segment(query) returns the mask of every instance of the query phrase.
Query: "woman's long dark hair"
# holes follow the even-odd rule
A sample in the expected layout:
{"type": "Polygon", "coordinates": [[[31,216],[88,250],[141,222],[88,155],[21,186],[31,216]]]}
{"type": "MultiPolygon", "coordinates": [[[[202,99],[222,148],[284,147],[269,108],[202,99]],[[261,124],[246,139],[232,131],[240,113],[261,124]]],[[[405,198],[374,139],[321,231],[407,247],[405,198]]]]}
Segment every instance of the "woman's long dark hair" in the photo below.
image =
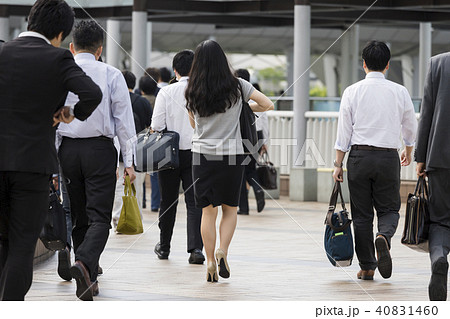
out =
{"type": "Polygon", "coordinates": [[[233,75],[224,52],[218,43],[210,39],[199,44],[196,49],[187,87],[185,93],[188,110],[198,114],[201,117],[207,117],[217,113],[223,113],[235,103],[236,103],[239,97],[238,88],[239,83],[237,78],[233,75]]]}

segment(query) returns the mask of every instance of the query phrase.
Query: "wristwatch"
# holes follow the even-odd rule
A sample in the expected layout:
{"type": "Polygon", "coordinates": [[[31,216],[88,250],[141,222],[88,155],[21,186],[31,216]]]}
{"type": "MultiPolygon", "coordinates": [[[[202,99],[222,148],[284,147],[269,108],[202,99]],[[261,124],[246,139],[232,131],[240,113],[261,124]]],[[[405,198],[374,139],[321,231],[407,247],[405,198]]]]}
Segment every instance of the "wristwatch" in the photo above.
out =
{"type": "Polygon", "coordinates": [[[337,160],[333,160],[333,163],[334,167],[341,168],[343,167],[343,163],[342,161],[339,165],[336,161],[337,160]]]}

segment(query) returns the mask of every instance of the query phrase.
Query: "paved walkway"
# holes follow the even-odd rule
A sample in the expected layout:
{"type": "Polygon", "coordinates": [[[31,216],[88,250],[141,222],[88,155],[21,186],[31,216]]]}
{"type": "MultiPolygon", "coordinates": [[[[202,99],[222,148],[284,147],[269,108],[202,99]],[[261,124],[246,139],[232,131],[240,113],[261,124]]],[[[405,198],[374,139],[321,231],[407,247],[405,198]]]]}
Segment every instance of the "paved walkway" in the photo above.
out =
{"type": "MultiPolygon", "coordinates": [[[[328,205],[319,203],[290,202],[286,197],[279,200],[267,200],[266,207],[261,214],[256,213],[254,200],[250,199],[250,216],[238,216],[238,225],[229,251],[230,279],[220,278],[217,284],[206,283],[206,265],[188,265],[186,249],[186,214],[184,205],[179,204],[179,208],[169,260],[158,260],[153,249],[159,238],[156,214],[144,209],[144,234],[135,236],[119,235],[111,231],[109,240],[100,262],[105,272],[99,279],[100,294],[95,300],[113,301],[118,300],[143,300],[147,301],[162,300],[178,301],[209,300],[243,300],[247,301],[286,300],[298,301],[319,300],[347,300],[376,301],[397,300],[401,301],[428,300],[427,287],[430,274],[428,255],[410,250],[399,243],[403,224],[403,217],[393,241],[393,277],[386,281],[377,272],[373,281],[356,280],[358,265],[356,257],[353,266],[339,269],[331,266],[323,250],[324,217],[328,205]]],[[[76,281],[67,282],[60,279],[56,272],[57,258],[53,257],[35,267],[34,280],[26,299],[32,301],[75,300],[76,281]]],[[[180,198],[180,203],[184,203],[184,199],[180,198]]]]}

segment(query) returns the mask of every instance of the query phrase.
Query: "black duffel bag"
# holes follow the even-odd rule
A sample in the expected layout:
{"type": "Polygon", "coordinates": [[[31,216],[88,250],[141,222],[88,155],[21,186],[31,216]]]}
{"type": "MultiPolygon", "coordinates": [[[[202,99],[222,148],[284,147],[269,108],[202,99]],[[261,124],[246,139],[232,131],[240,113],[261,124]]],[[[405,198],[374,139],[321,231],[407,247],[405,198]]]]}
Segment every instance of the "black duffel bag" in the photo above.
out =
{"type": "Polygon", "coordinates": [[[325,221],[324,247],[327,257],[333,266],[338,267],[346,267],[351,265],[354,253],[353,240],[351,228],[351,224],[352,220],[349,218],[349,214],[345,206],[340,185],[340,183],[336,182],[333,189],[328,210],[325,221]],[[337,203],[338,197],[340,197],[342,210],[337,212],[335,211],[337,203]]]}
{"type": "Polygon", "coordinates": [[[179,167],[179,133],[172,131],[167,131],[150,133],[150,129],[147,129],[138,134],[136,148],[136,171],[141,172],[156,172],[169,169],[175,169],[179,167]]]}
{"type": "Polygon", "coordinates": [[[49,204],[49,208],[44,226],[41,232],[39,237],[42,242],[47,249],[54,251],[61,250],[65,249],[67,242],[67,237],[66,214],[64,210],[59,197],[52,183],[50,183],[49,204]]]}

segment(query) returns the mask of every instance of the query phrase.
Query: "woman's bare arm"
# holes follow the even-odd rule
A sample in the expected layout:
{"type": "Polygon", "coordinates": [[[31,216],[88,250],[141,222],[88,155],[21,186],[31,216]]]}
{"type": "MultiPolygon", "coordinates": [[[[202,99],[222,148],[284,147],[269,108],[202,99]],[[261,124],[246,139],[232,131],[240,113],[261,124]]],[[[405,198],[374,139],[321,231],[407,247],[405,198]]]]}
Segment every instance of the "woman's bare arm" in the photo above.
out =
{"type": "Polygon", "coordinates": [[[274,109],[274,105],[272,101],[269,98],[259,91],[255,89],[252,94],[251,93],[250,99],[254,101],[254,103],[249,103],[250,106],[253,112],[263,112],[274,109]]]}

